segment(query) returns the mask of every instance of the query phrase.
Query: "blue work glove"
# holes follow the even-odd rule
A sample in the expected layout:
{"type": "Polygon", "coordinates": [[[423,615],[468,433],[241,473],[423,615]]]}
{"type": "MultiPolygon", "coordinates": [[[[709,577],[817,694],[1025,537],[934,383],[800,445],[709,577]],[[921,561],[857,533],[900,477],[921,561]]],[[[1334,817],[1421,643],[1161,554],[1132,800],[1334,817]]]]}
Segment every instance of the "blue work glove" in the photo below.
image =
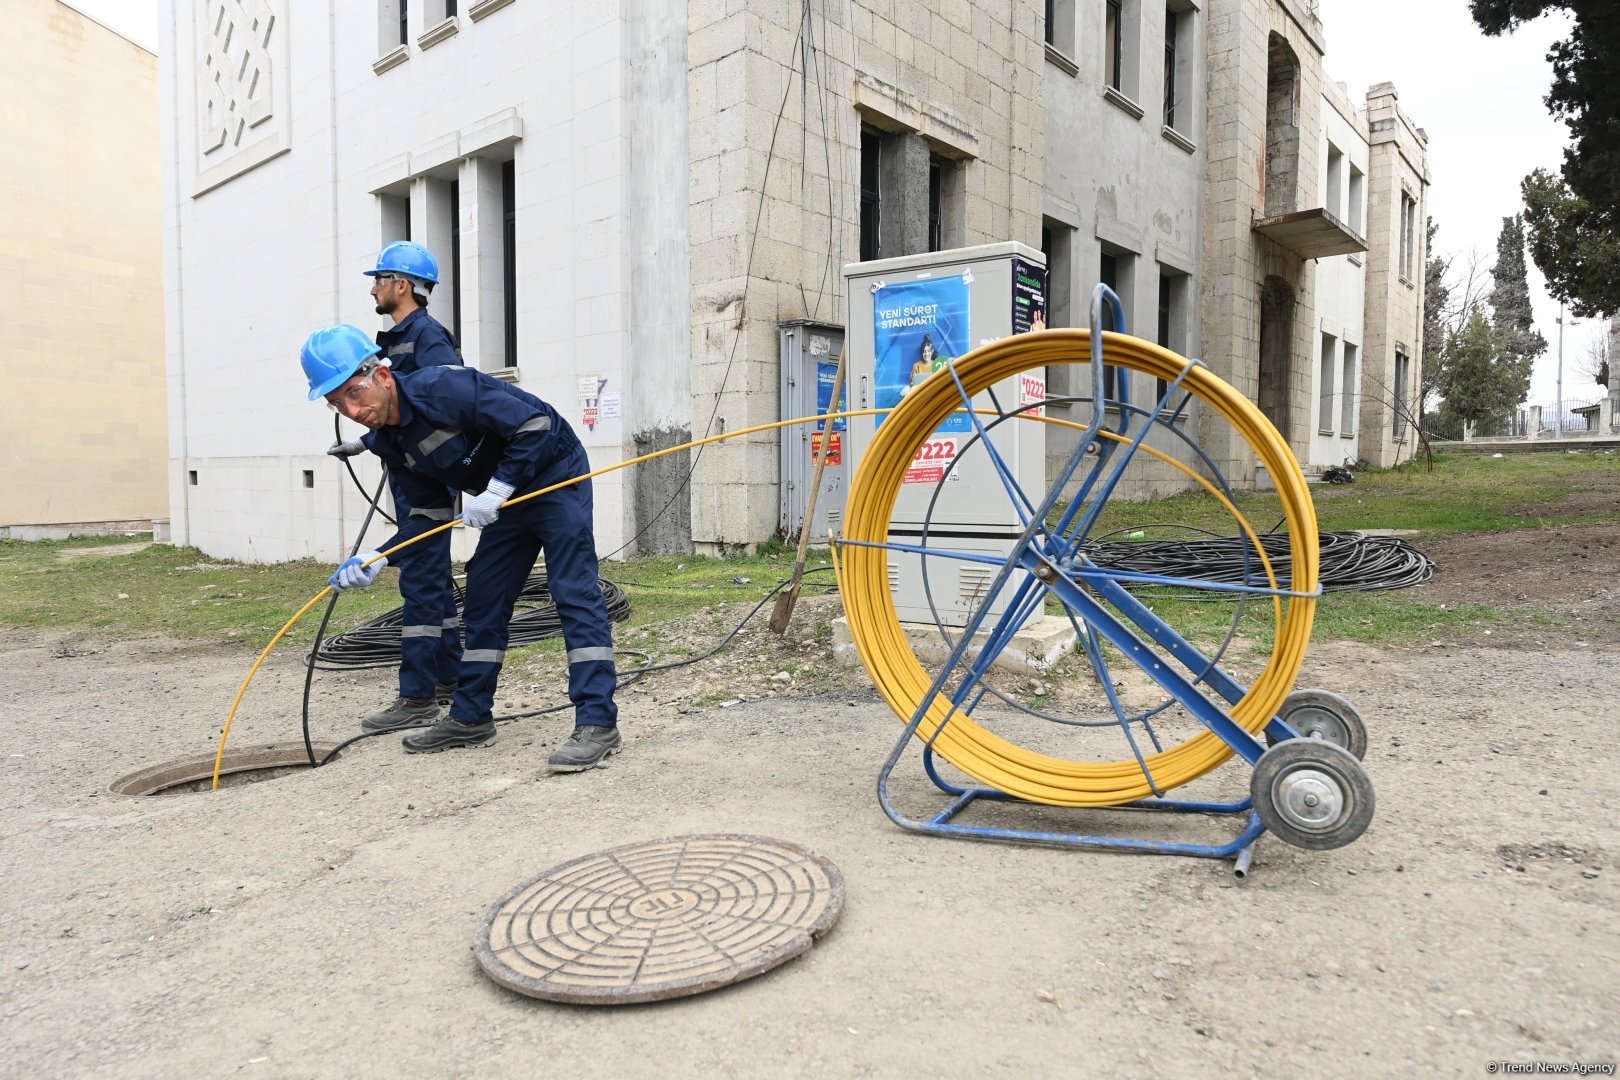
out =
{"type": "Polygon", "coordinates": [[[327,455],[343,460],[365,452],[366,448],[364,444],[357,440],[336,442],[326,451],[327,455]]]}
{"type": "Polygon", "coordinates": [[[511,485],[491,479],[485,491],[465,504],[462,519],[465,525],[472,528],[482,528],[496,522],[501,504],[512,496],[514,489],[511,485]]]}
{"type": "Polygon", "coordinates": [[[387,559],[374,550],[347,559],[329,578],[329,584],[340,592],[349,588],[366,588],[373,584],[387,563],[387,559]],[[363,564],[375,559],[369,566],[363,564]]]}

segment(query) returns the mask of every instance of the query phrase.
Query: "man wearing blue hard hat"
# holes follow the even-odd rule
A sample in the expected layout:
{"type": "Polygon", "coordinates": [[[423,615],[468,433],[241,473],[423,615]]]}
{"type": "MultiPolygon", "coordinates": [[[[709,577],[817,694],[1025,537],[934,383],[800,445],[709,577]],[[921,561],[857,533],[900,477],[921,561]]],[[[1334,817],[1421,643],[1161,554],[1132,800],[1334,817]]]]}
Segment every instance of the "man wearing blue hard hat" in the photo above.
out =
{"type": "MultiPolygon", "coordinates": [[[[437,721],[449,705],[456,685],[462,652],[460,624],[450,557],[451,539],[448,531],[402,551],[398,563],[403,619],[398,694],[393,703],[361,720],[362,729],[372,733],[399,730],[437,721]]],[[[461,361],[452,333],[427,313],[428,295],[439,281],[438,262],[430,250],[409,240],[388,243],[379,254],[375,268],[364,273],[372,279],[371,292],[377,314],[391,317],[394,327],[376,334],[376,345],[396,376],[436,365],[458,365],[461,361]]],[[[396,522],[423,512],[412,504],[392,471],[389,480],[396,522]]],[[[338,440],[326,453],[343,460],[366,450],[362,440],[338,440]]]]}
{"type": "MultiPolygon", "coordinates": [[[[464,366],[433,366],[398,376],[378,358],[379,348],[356,327],[342,325],[314,331],[300,355],[311,399],[324,398],[330,407],[371,430],[360,440],[387,465],[414,508],[382,548],[393,547],[451,518],[451,487],[469,494],[462,522],[483,532],[467,573],[464,602],[465,648],[448,717],[404,737],[405,750],[421,754],[494,742],[493,699],[506,648],[512,611],[539,554],[545,553],[548,584],[563,628],[576,726],[570,738],[549,758],[552,771],[569,772],[593,768],[621,747],[615,702],[616,673],[610,623],[597,575],[591,483],[587,478],[503,509],[505,501],[588,473],[586,453],[570,425],[550,405],[521,389],[464,366]]],[[[388,561],[374,550],[346,560],[329,580],[338,589],[370,586],[388,561]]]]}

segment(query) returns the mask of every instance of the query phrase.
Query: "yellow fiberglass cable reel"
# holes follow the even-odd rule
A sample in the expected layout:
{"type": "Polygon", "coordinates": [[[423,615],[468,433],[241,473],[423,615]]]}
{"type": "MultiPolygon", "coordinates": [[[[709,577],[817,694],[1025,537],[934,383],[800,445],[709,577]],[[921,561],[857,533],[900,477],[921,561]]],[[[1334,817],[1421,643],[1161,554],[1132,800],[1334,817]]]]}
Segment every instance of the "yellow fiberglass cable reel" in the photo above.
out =
{"type": "MultiPolygon", "coordinates": [[[[1099,329],[1105,306],[1123,326],[1118,297],[1100,285],[1092,300],[1091,329],[1030,332],[982,345],[920,383],[884,421],[858,463],[835,552],[850,634],[876,686],[906,727],[879,775],[879,796],[886,813],[901,827],[948,835],[1230,859],[1245,874],[1257,837],[1268,829],[1289,844],[1318,851],[1348,845],[1369,826],[1376,802],[1362,761],[1366,727],[1350,702],[1325,690],[1295,690],[1319,595],[1317,522],[1306,481],[1284,438],[1253,403],[1202,364],[1140,339],[1099,329]],[[903,485],[917,483],[913,460],[952,414],[969,417],[973,429],[955,464],[974,452],[989,460],[1022,529],[1004,553],[989,558],[948,528],[891,529],[903,485]],[[977,798],[1075,808],[1129,808],[1245,816],[1248,824],[1234,840],[1216,844],[971,826],[952,820],[977,798]],[[1124,570],[1097,557],[1110,536],[1139,538],[1185,528],[1151,521],[1168,506],[1200,518],[1199,534],[1229,532],[1244,549],[1243,574],[1234,582],[1124,570]],[[936,616],[932,635],[901,623],[891,589],[898,563],[909,558],[948,585],[972,572],[978,591],[956,624],[936,616]],[[1048,446],[1066,446],[1046,491],[1024,491],[996,451],[1005,425],[1048,424],[1048,446]],[[894,769],[916,739],[926,774],[953,801],[926,820],[897,809],[889,789],[894,769]],[[1009,409],[992,390],[1002,379],[1059,368],[1088,377],[1090,394],[1047,396],[1009,409]],[[1236,754],[1252,766],[1246,797],[1227,781],[1212,802],[1169,799],[1166,793],[1210,772],[1236,754]],[[1033,623],[1066,629],[1077,651],[1032,673],[1019,631],[1033,623]],[[1287,565],[1270,561],[1242,505],[1282,518],[1289,540],[1287,565]],[[1221,462],[1253,461],[1273,481],[1275,492],[1236,491],[1226,480],[1221,462]],[[1132,404],[1131,382],[1156,387],[1152,402],[1132,404]],[[1169,503],[1144,497],[1189,489],[1169,503]]],[[[936,478],[935,501],[952,481],[949,470],[936,478]]]]}

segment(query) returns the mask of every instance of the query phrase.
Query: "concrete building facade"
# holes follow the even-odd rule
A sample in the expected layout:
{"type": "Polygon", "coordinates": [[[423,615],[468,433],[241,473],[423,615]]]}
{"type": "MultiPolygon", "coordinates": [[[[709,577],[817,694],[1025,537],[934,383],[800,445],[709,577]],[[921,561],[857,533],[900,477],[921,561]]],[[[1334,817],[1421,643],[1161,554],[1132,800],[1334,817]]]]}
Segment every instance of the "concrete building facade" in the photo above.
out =
{"type": "MultiPolygon", "coordinates": [[[[1210,6],[1210,145],[1206,205],[1204,330],[1207,357],[1214,370],[1257,403],[1308,469],[1357,460],[1385,466],[1410,456],[1415,425],[1396,426],[1397,401],[1414,400],[1419,383],[1422,295],[1421,239],[1426,202],[1425,138],[1393,107],[1393,90],[1382,84],[1369,93],[1365,112],[1353,111],[1324,73],[1325,34],[1313,11],[1294,0],[1213,0],[1210,6]],[[1349,184],[1358,169],[1365,188],[1365,204],[1357,207],[1349,184]],[[1355,346],[1352,372],[1345,375],[1345,342],[1355,346]],[[1357,384],[1360,400],[1348,402],[1340,387],[1357,384]],[[1364,166],[1355,164],[1365,139],[1364,166]]],[[[1200,440],[1234,483],[1265,482],[1236,432],[1205,431],[1200,440]]]]}
{"type": "MultiPolygon", "coordinates": [[[[851,0],[843,5],[759,0],[539,4],[536,0],[352,4],[321,11],[287,0],[167,0],[163,76],[171,488],[176,539],[239,558],[337,557],[351,544],[366,503],[323,451],[334,435],[330,414],[306,402],[295,354],[309,329],[339,321],[376,328],[362,273],[385,241],[410,237],[436,250],[445,274],[429,310],[458,333],[467,362],[550,399],[576,426],[598,469],[700,438],[780,420],[780,327],[845,322],[840,267],[854,261],[1014,240],[1048,254],[1050,325],[1083,325],[1091,286],[1105,279],[1122,295],[1131,331],[1208,361],[1280,422],[1301,460],[1342,460],[1343,412],[1319,453],[1317,259],[1367,247],[1345,221],[1351,188],[1336,214],[1322,204],[1329,142],[1366,174],[1372,167],[1352,109],[1324,101],[1321,29],[1290,0],[1170,0],[1166,2],[851,0]]],[[[597,537],[601,552],[738,551],[770,538],[781,525],[782,442],[767,430],[597,478],[597,537]]],[[[1222,432],[1199,432],[1196,409],[1185,422],[1237,484],[1255,481],[1253,461],[1222,432]]],[[[1321,317],[1357,326],[1358,270],[1323,270],[1332,297],[1321,317]]]]}
{"type": "Polygon", "coordinates": [[[20,288],[8,310],[12,331],[0,372],[0,411],[9,442],[7,483],[0,490],[0,535],[29,536],[151,528],[167,507],[157,60],[151,53],[56,0],[19,0],[8,6],[4,64],[0,66],[0,195],[5,221],[0,243],[20,288]]]}
{"type": "Polygon", "coordinates": [[[1422,414],[1423,321],[1429,176],[1426,153],[1428,135],[1401,112],[1394,85],[1380,82],[1368,91],[1365,111],[1370,141],[1369,204],[1369,236],[1372,244],[1367,263],[1367,337],[1364,361],[1360,446],[1361,458],[1376,466],[1390,466],[1411,458],[1418,448],[1418,420],[1422,414]]]}
{"type": "MultiPolygon", "coordinates": [[[[1361,355],[1366,339],[1366,252],[1354,252],[1317,259],[1317,314],[1309,454],[1301,463],[1312,469],[1354,464],[1359,458],[1359,415],[1363,393],[1361,355]]],[[[1327,83],[1323,91],[1321,139],[1319,149],[1319,186],[1325,211],[1341,220],[1349,232],[1365,237],[1369,146],[1365,120],[1350,100],[1342,84],[1327,83]]]]}

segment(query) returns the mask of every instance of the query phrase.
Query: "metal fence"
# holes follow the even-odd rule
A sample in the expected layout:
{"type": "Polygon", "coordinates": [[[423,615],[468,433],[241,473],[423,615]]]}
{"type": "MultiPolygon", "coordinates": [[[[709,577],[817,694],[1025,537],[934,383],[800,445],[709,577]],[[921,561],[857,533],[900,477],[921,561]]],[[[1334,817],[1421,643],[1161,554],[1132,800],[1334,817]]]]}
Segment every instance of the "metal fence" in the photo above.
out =
{"type": "Polygon", "coordinates": [[[1496,423],[1477,425],[1473,438],[1540,439],[1589,436],[1599,434],[1601,401],[1567,399],[1562,402],[1521,406],[1510,416],[1496,423]]]}

